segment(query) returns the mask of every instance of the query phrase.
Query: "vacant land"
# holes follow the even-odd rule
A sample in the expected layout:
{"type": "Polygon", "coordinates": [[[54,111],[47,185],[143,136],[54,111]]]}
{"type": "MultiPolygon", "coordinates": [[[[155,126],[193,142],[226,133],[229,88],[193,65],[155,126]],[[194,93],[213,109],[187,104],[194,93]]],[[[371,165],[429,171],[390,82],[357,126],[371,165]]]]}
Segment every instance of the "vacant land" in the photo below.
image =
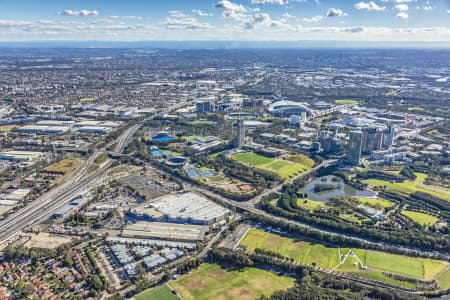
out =
{"type": "Polygon", "coordinates": [[[136,295],[136,300],[179,300],[179,299],[176,295],[172,293],[171,289],[165,284],[164,284],[148,290],[136,295]]]}
{"type": "Polygon", "coordinates": [[[72,171],[76,168],[77,164],[76,165],[76,160],[72,159],[64,159],[62,160],[49,166],[45,169],[47,172],[51,172],[56,173],[66,174],[72,171]]]}
{"type": "Polygon", "coordinates": [[[0,126],[0,132],[9,132],[18,127],[17,125],[2,125],[4,126],[0,126]]]}
{"type": "Polygon", "coordinates": [[[250,252],[257,248],[270,250],[305,264],[314,265],[329,269],[337,268],[342,271],[349,272],[356,272],[363,276],[385,278],[387,282],[389,278],[381,273],[385,272],[392,273],[408,277],[426,280],[431,280],[435,278],[448,267],[448,263],[442,261],[398,255],[377,251],[361,249],[338,248],[337,246],[330,246],[318,243],[290,238],[252,228],[242,241],[240,245],[250,252]],[[351,257],[349,262],[340,263],[340,256],[349,252],[350,249],[354,252],[355,258],[351,257]],[[356,262],[360,261],[362,262],[362,267],[356,262]],[[360,268],[367,265],[368,269],[360,268]],[[371,273],[379,273],[375,275],[371,273]]]}
{"type": "Polygon", "coordinates": [[[275,173],[285,180],[291,178],[295,177],[306,171],[310,170],[314,162],[307,161],[308,165],[301,163],[288,160],[277,159],[271,158],[254,153],[250,152],[244,153],[239,153],[232,156],[233,159],[241,163],[263,170],[269,171],[275,173]]]}
{"type": "Polygon", "coordinates": [[[419,212],[411,211],[407,210],[403,210],[401,213],[412,220],[413,221],[423,226],[430,226],[434,224],[438,221],[438,218],[434,216],[427,214],[419,212]]]}
{"type": "Polygon", "coordinates": [[[217,300],[240,299],[248,300],[259,299],[262,295],[269,296],[275,291],[288,289],[294,285],[294,279],[289,277],[279,276],[270,272],[255,268],[247,268],[237,271],[227,271],[215,264],[202,264],[199,268],[186,275],[182,276],[178,279],[170,282],[170,284],[184,300],[206,300],[213,299],[217,300]]]}
{"type": "Polygon", "coordinates": [[[64,236],[45,233],[41,233],[37,234],[30,234],[30,240],[27,241],[24,245],[29,248],[48,249],[54,249],[64,244],[70,243],[72,240],[70,237],[64,236]]]}

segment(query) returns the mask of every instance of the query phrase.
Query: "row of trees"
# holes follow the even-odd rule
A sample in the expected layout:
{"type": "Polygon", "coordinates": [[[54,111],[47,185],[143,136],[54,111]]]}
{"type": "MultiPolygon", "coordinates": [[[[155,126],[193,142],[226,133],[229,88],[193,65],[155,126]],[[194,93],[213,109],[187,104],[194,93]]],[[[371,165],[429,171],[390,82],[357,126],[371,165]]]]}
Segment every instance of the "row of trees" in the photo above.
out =
{"type": "Polygon", "coordinates": [[[309,267],[291,263],[277,256],[273,256],[268,252],[260,251],[250,254],[245,254],[222,248],[215,248],[209,252],[207,259],[214,263],[218,263],[223,267],[229,269],[237,269],[245,267],[254,266],[265,268],[271,270],[277,270],[285,274],[296,278],[295,286],[287,290],[276,292],[270,296],[262,296],[260,300],[303,299],[307,300],[316,299],[362,299],[366,297],[372,299],[394,299],[403,300],[422,299],[422,297],[385,289],[381,288],[373,287],[350,280],[343,279],[316,271],[309,267]]]}
{"type": "Polygon", "coordinates": [[[426,234],[422,231],[414,228],[408,229],[404,228],[400,230],[393,227],[370,227],[347,222],[326,212],[309,212],[292,205],[297,201],[297,194],[284,194],[285,201],[278,201],[281,207],[272,205],[271,200],[280,198],[279,194],[273,194],[263,198],[261,202],[261,207],[266,211],[276,215],[308,224],[312,224],[318,227],[339,232],[344,232],[355,236],[362,237],[378,242],[380,241],[403,245],[411,247],[415,247],[426,250],[434,250],[450,252],[450,241],[446,238],[441,236],[426,234]]]}

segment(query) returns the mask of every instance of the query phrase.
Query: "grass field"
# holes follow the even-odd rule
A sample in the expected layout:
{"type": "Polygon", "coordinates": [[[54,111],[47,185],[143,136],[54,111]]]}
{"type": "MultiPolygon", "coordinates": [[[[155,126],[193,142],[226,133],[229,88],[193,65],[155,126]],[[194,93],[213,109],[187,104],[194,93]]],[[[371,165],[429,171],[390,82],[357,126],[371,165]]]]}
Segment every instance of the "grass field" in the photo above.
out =
{"type": "Polygon", "coordinates": [[[422,192],[427,193],[435,197],[448,201],[450,201],[450,191],[443,188],[432,188],[434,187],[424,185],[423,182],[427,176],[422,175],[421,173],[417,173],[418,176],[415,181],[393,182],[383,180],[373,179],[363,180],[367,183],[373,186],[385,186],[388,190],[392,190],[400,192],[400,193],[409,194],[416,192],[422,192]]]}
{"type": "Polygon", "coordinates": [[[441,289],[443,290],[450,289],[450,270],[446,270],[448,271],[442,273],[442,274],[437,277],[441,289]]]}
{"type": "Polygon", "coordinates": [[[165,284],[164,284],[148,290],[136,295],[136,300],[180,300],[177,296],[173,294],[170,288],[165,284]]]}
{"type": "Polygon", "coordinates": [[[358,202],[359,202],[366,205],[377,208],[379,207],[383,208],[387,208],[395,206],[395,204],[387,200],[379,198],[357,198],[358,202]]]}
{"type": "Polygon", "coordinates": [[[312,212],[321,208],[325,208],[326,206],[327,205],[323,202],[313,200],[309,199],[298,199],[297,201],[297,205],[302,208],[309,210],[311,212],[312,212]]]}
{"type": "Polygon", "coordinates": [[[438,218],[434,216],[419,212],[412,211],[406,210],[402,210],[402,212],[401,213],[415,222],[423,226],[429,226],[435,224],[438,220],[438,218]]]}
{"type": "Polygon", "coordinates": [[[315,163],[312,159],[304,155],[300,155],[302,154],[298,155],[292,155],[288,156],[288,160],[292,162],[295,162],[300,163],[309,167],[313,167],[315,163]]]}
{"type": "Polygon", "coordinates": [[[60,161],[45,168],[46,171],[49,172],[59,173],[66,174],[72,171],[76,168],[77,165],[75,160],[73,159],[64,159],[60,161]]]}
{"type": "Polygon", "coordinates": [[[308,170],[312,167],[301,163],[288,160],[282,160],[271,158],[254,153],[250,152],[246,152],[244,153],[239,153],[232,156],[233,159],[241,163],[264,170],[270,171],[275,173],[285,180],[299,175],[308,170]]]}
{"type": "Polygon", "coordinates": [[[341,99],[339,100],[335,100],[334,102],[339,105],[350,104],[356,104],[357,102],[356,100],[346,99],[341,99]]]}
{"type": "MultiPolygon", "coordinates": [[[[292,258],[299,262],[310,265],[314,264],[323,268],[332,269],[338,266],[339,262],[339,251],[338,247],[321,244],[303,240],[296,240],[256,229],[251,229],[242,241],[240,245],[246,248],[246,251],[254,251],[254,249],[259,248],[270,250],[287,257],[292,258]]],[[[361,249],[352,249],[363,263],[370,268],[366,271],[360,270],[359,266],[353,258],[338,267],[338,270],[349,272],[357,272],[366,275],[382,277],[382,272],[388,272],[397,274],[408,277],[429,280],[433,279],[447,268],[447,263],[442,261],[398,255],[377,251],[361,249]],[[371,273],[378,273],[376,276],[371,273]]],[[[340,248],[341,254],[347,253],[350,249],[345,248],[340,248]]]]}
{"type": "Polygon", "coordinates": [[[206,300],[213,299],[217,300],[240,299],[247,300],[259,299],[262,295],[269,296],[275,291],[288,289],[294,285],[294,278],[279,276],[273,273],[259,269],[253,268],[247,268],[237,271],[227,271],[215,264],[205,264],[188,274],[182,276],[178,279],[170,282],[170,284],[184,300],[206,300]]]}
{"type": "Polygon", "coordinates": [[[79,101],[82,103],[90,103],[98,101],[96,100],[98,99],[94,97],[90,98],[86,97],[87,98],[81,98],[79,101]]]}

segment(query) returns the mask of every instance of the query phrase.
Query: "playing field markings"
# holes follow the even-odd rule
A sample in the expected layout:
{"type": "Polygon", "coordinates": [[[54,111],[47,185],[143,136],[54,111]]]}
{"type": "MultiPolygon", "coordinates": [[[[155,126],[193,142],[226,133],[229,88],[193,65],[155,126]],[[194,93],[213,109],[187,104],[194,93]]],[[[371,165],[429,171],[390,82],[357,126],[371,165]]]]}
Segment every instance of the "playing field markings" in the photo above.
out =
{"type": "Polygon", "coordinates": [[[175,291],[176,294],[174,295],[177,297],[181,300],[184,300],[182,296],[177,293],[175,289],[171,286],[170,285],[169,283],[166,283],[166,285],[171,291],[175,291]]]}
{"type": "MultiPolygon", "coordinates": [[[[345,262],[348,257],[352,257],[356,259],[359,263],[361,268],[365,269],[367,270],[368,268],[361,260],[355,252],[351,249],[349,249],[349,251],[343,256],[342,261],[340,258],[340,262],[331,270],[334,271],[340,266],[345,263],[345,262]]],[[[341,257],[340,247],[339,246],[339,255],[341,259],[342,255],[341,257]]]]}

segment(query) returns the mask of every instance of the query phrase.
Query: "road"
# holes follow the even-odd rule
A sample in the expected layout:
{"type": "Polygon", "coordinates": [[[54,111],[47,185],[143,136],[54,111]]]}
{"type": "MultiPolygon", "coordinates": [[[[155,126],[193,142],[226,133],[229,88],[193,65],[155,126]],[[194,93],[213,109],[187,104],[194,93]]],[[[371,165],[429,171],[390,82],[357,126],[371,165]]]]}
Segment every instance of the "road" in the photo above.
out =
{"type": "MultiPolygon", "coordinates": [[[[401,246],[384,242],[376,241],[357,236],[343,232],[338,232],[333,230],[315,226],[311,224],[307,224],[271,214],[259,208],[258,207],[259,201],[261,201],[262,195],[246,202],[240,202],[232,200],[209,190],[204,187],[199,185],[195,185],[188,181],[181,178],[176,178],[184,185],[185,189],[193,191],[202,194],[211,199],[216,199],[226,204],[230,207],[234,207],[243,211],[274,219],[275,220],[320,232],[327,235],[340,236],[363,243],[374,246],[381,245],[387,247],[393,247],[421,255],[428,256],[431,252],[405,246],[401,246]]],[[[329,165],[334,162],[331,160],[329,161],[324,161],[313,169],[316,169],[329,165]]],[[[282,184],[263,193],[264,196],[272,192],[279,191],[282,185],[282,184]]],[[[297,178],[304,176],[308,173],[304,173],[297,178]]],[[[168,175],[173,175],[161,170],[160,170],[168,175]]],[[[141,161],[145,164],[149,162],[141,161]]]]}
{"type": "MultiPolygon", "coordinates": [[[[66,204],[81,192],[95,186],[101,182],[112,164],[112,159],[107,159],[94,173],[88,173],[89,168],[95,164],[95,159],[104,152],[98,151],[91,156],[83,166],[76,170],[68,180],[46,193],[0,222],[0,244],[8,241],[19,232],[45,220],[55,211],[66,204]]],[[[137,124],[129,128],[117,139],[117,143],[114,151],[120,154],[132,140],[136,132],[148,121],[158,116],[175,110],[185,105],[187,101],[183,101],[177,105],[166,109],[141,121],[137,124]]]]}

